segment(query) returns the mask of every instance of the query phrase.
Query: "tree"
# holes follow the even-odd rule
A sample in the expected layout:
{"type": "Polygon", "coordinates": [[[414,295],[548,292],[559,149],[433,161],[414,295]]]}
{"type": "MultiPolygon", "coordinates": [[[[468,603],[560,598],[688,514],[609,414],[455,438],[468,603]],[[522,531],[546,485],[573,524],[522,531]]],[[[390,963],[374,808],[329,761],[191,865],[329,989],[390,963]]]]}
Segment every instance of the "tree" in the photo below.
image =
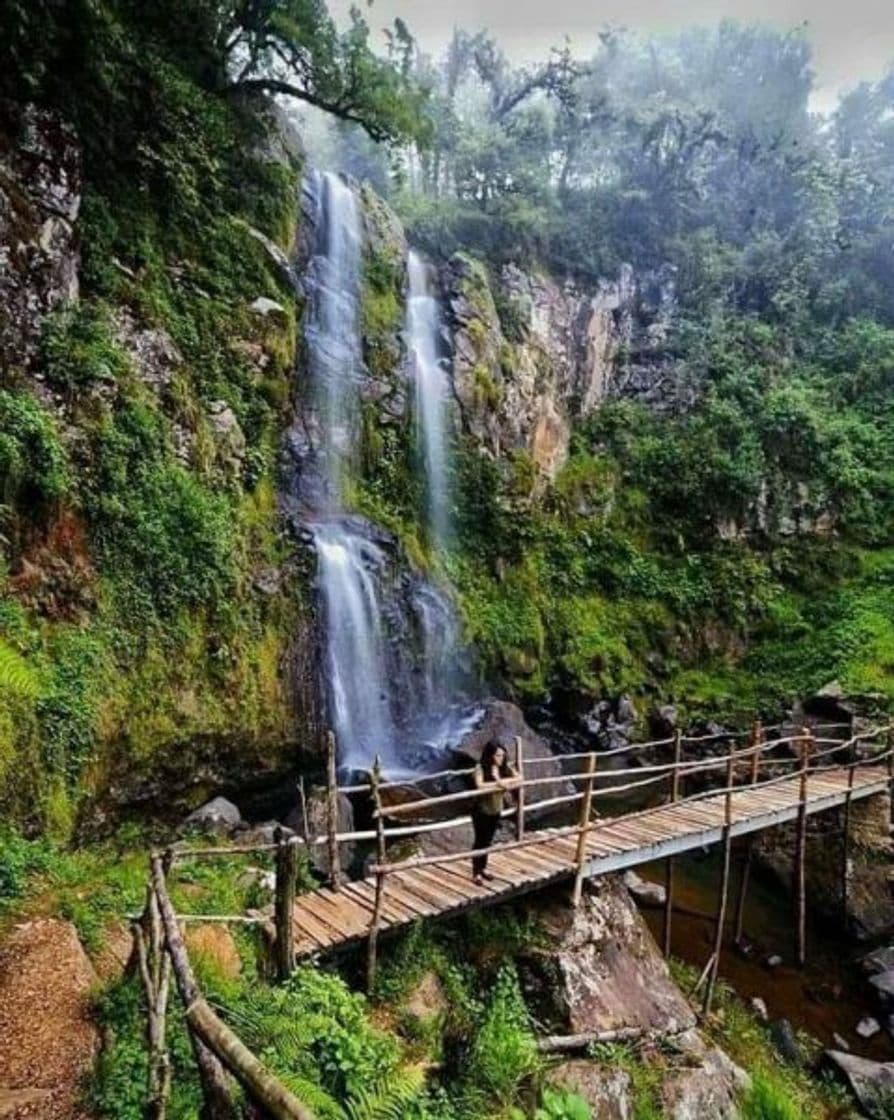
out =
{"type": "Polygon", "coordinates": [[[217,39],[225,64],[225,79],[228,90],[240,92],[259,91],[296,98],[346,121],[357,123],[376,141],[391,141],[411,137],[424,140],[428,124],[424,112],[425,92],[411,81],[408,71],[414,44],[406,25],[398,19],[388,39],[392,58],[378,58],[369,45],[369,28],[356,8],[352,9],[350,27],[339,34],[323,0],[246,0],[223,7],[217,39]]]}

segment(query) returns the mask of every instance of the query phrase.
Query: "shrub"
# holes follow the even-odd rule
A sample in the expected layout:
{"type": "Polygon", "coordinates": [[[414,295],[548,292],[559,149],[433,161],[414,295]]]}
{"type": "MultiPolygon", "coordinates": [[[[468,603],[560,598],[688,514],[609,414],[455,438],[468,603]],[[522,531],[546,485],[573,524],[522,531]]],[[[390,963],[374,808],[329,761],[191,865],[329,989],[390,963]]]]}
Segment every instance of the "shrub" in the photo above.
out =
{"type": "Polygon", "coordinates": [[[54,418],[30,394],[0,390],[0,497],[9,503],[20,501],[24,508],[30,502],[48,502],[64,497],[71,485],[68,463],[54,418]]]}
{"type": "Polygon", "coordinates": [[[803,1120],[804,1114],[802,1108],[791,1097],[785,1084],[779,1079],[765,1073],[754,1073],[750,1086],[742,1102],[742,1120],[803,1120]]]}
{"type": "Polygon", "coordinates": [[[536,1045],[514,967],[506,964],[499,972],[480,1028],[471,1047],[466,1076],[468,1084],[481,1091],[495,1104],[504,1108],[515,1101],[522,1086],[540,1068],[536,1045]]]}

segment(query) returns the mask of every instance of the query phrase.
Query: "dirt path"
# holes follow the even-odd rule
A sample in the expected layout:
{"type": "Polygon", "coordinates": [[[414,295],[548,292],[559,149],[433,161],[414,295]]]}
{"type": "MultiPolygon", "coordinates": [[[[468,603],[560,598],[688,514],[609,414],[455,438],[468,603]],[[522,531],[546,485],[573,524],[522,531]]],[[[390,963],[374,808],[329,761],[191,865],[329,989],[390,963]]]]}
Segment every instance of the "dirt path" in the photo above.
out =
{"type": "Polygon", "coordinates": [[[71,924],[57,919],[38,919],[13,927],[0,948],[0,1120],[87,1120],[89,1114],[77,1106],[81,1081],[93,1064],[99,1045],[99,1035],[89,1016],[89,995],[96,976],[71,924]]]}

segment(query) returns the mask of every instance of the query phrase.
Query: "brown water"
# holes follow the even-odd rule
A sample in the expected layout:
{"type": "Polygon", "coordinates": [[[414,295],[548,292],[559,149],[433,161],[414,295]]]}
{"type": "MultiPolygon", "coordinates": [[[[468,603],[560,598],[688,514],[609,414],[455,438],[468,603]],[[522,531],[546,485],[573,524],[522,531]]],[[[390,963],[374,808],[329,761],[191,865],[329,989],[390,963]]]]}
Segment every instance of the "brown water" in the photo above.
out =
{"type": "MultiPolygon", "coordinates": [[[[844,1037],[855,1054],[879,1060],[894,1059],[894,1045],[884,1029],[868,1041],[857,1036],[853,1028],[865,1014],[878,1015],[869,986],[856,961],[869,948],[846,943],[830,921],[811,916],[808,921],[807,962],[803,970],[794,966],[794,922],[791,896],[771,877],[753,865],[744,917],[743,939],[747,952],[732,947],[732,927],[743,853],[734,848],[728,910],[727,938],[721,955],[720,974],[745,1000],[758,996],[765,1001],[771,1019],[784,1018],[813,1035],[826,1046],[834,1046],[833,1034],[844,1037]],[[771,969],[765,962],[772,953],[783,957],[783,964],[771,969]]],[[[712,951],[721,866],[720,851],[676,857],[674,894],[675,911],[672,929],[672,954],[702,971],[712,951]]],[[[663,908],[644,907],[644,916],[660,944],[663,925],[663,908]]],[[[663,884],[666,876],[663,863],[637,868],[642,877],[663,884]]]]}

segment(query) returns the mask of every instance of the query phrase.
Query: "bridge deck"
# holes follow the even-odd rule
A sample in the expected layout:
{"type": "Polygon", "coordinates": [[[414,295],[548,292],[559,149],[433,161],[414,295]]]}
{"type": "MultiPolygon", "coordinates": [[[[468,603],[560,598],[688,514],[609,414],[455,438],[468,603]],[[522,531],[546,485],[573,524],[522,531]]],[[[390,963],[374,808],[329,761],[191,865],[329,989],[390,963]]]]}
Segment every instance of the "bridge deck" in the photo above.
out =
{"type": "MultiPolygon", "coordinates": [[[[488,867],[495,880],[479,888],[472,882],[468,861],[399,870],[387,875],[380,926],[381,935],[423,918],[452,916],[464,910],[491,905],[575,875],[576,834],[554,835],[547,829],[543,843],[490,855],[488,867]]],[[[638,813],[604,820],[587,833],[587,876],[593,877],[713,844],[722,838],[725,796],[723,792],[702,798],[661,806],[638,813]]],[[[367,937],[374,909],[375,878],[344,884],[337,893],[328,888],[298,896],[293,913],[296,957],[300,958],[346,946],[367,937]]],[[[792,820],[799,814],[800,777],[796,774],[780,782],[738,789],[731,795],[732,836],[744,835],[792,820]]],[[[812,815],[845,803],[849,770],[835,768],[809,772],[807,813],[812,815]]],[[[854,770],[852,796],[855,801],[886,790],[890,778],[882,766],[854,770]]]]}

